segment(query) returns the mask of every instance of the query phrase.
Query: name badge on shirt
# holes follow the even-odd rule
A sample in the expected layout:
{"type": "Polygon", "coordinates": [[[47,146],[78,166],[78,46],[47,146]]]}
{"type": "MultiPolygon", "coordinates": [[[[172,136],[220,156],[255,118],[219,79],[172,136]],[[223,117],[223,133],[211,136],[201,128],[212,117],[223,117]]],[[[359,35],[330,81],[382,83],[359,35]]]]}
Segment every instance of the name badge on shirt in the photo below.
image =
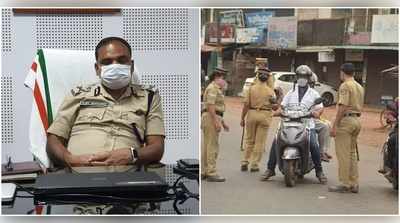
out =
{"type": "Polygon", "coordinates": [[[100,108],[107,107],[109,106],[109,103],[105,101],[93,100],[84,100],[86,101],[81,101],[80,104],[81,107],[100,108]]]}

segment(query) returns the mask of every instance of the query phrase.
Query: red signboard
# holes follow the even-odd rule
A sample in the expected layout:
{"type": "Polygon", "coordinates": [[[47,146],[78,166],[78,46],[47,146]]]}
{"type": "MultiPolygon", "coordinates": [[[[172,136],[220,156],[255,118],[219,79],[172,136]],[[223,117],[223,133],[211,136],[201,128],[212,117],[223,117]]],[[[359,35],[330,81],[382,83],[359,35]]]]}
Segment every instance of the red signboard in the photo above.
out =
{"type": "MultiPolygon", "coordinates": [[[[220,24],[219,27],[220,33],[221,43],[234,43],[235,41],[234,30],[234,26],[230,24],[220,24]]],[[[207,25],[207,29],[208,43],[217,43],[218,41],[218,24],[216,23],[211,23],[207,25]]]]}
{"type": "Polygon", "coordinates": [[[347,36],[347,44],[354,45],[369,45],[371,41],[370,42],[371,33],[369,32],[360,32],[356,33],[349,33],[347,36]]]}

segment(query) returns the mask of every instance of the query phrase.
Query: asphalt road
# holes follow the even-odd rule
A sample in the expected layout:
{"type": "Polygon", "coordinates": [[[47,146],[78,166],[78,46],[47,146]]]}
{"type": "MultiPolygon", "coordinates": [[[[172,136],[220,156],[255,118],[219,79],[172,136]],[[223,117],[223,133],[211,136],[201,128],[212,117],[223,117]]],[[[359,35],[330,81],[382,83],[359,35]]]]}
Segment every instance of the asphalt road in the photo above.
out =
{"type": "MultiPolygon", "coordinates": [[[[240,109],[229,109],[229,107],[236,107],[227,105],[228,109],[224,116],[226,122],[230,124],[230,132],[221,134],[220,142],[221,146],[217,165],[220,175],[226,177],[226,182],[220,183],[201,181],[201,205],[203,214],[310,214],[314,215],[321,214],[335,215],[340,214],[351,215],[378,214],[389,215],[398,214],[398,193],[391,189],[391,185],[377,171],[381,162],[378,147],[364,144],[359,141],[360,157],[359,167],[360,183],[360,192],[356,194],[345,194],[328,192],[328,186],[338,184],[337,175],[337,165],[333,142],[329,151],[335,157],[328,163],[324,163],[324,169],[328,179],[328,185],[321,185],[315,177],[314,171],[309,174],[293,188],[286,188],[282,174],[277,170],[277,175],[267,181],[259,181],[260,176],[266,165],[265,160],[261,166],[261,172],[252,173],[240,171],[240,162],[241,154],[240,150],[241,130],[239,125],[240,109]]],[[[275,118],[268,134],[267,150],[263,157],[263,161],[268,155],[272,136],[276,130],[279,119],[275,118]]]]}

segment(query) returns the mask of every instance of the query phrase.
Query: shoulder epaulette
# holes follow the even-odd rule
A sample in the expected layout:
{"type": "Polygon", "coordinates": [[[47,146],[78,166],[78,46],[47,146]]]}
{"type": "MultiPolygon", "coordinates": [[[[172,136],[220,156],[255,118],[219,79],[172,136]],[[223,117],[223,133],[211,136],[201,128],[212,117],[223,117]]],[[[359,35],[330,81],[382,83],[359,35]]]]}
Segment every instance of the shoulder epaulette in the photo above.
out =
{"type": "Polygon", "coordinates": [[[76,96],[82,93],[86,93],[91,91],[96,85],[97,84],[88,84],[90,85],[86,85],[84,86],[80,85],[72,89],[71,90],[71,94],[74,96],[76,96]]]}

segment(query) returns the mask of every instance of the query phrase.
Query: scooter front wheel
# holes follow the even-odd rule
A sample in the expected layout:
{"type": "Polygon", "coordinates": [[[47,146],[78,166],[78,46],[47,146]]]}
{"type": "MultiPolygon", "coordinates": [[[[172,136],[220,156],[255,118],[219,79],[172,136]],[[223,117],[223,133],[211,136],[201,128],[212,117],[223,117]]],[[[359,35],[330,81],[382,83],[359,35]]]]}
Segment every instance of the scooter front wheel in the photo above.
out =
{"type": "Polygon", "coordinates": [[[296,162],[297,161],[293,159],[291,160],[283,160],[283,164],[285,183],[287,187],[291,187],[295,186],[297,178],[297,176],[295,172],[296,162]]]}

